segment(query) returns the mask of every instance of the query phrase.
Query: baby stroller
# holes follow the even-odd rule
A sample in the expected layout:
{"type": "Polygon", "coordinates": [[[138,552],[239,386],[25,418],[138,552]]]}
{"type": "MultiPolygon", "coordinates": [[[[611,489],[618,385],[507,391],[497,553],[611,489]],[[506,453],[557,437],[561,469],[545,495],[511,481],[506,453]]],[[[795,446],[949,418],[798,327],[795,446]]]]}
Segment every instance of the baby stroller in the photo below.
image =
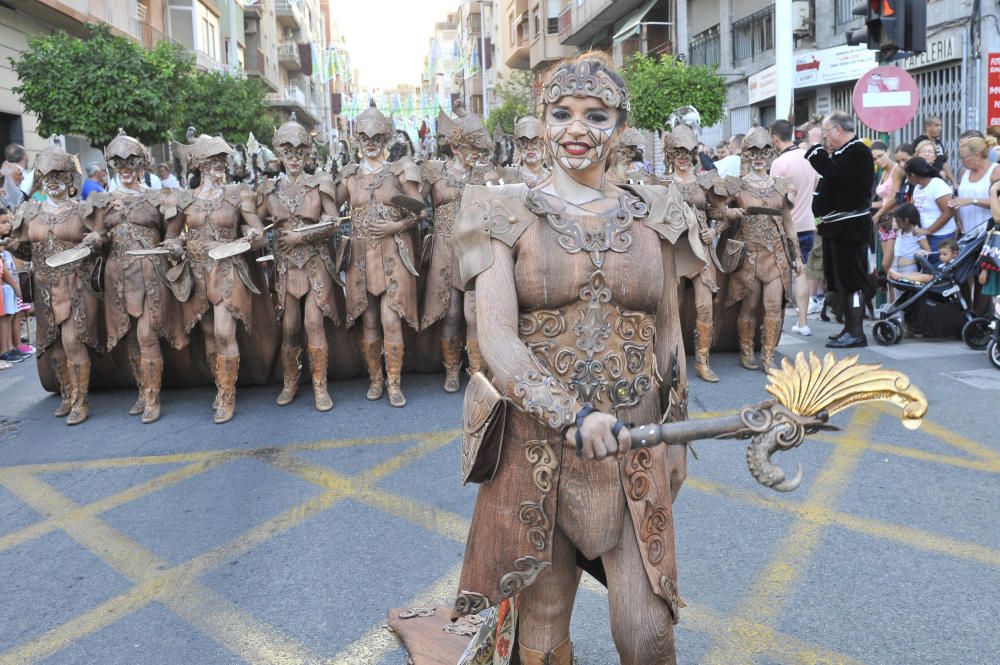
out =
{"type": "Polygon", "coordinates": [[[959,255],[948,264],[938,268],[938,255],[934,253],[926,256],[919,254],[915,257],[922,272],[934,276],[930,282],[922,283],[893,279],[887,280],[899,294],[892,303],[881,311],[879,320],[873,326],[873,336],[877,344],[885,346],[899,343],[904,336],[903,317],[911,315],[921,308],[933,310],[933,314],[928,317],[941,326],[939,330],[947,331],[960,329],[963,341],[972,349],[984,350],[991,339],[990,319],[976,316],[962,291],[962,286],[979,271],[979,258],[986,236],[981,235],[965,243],[960,243],[959,255]],[[957,322],[953,327],[948,325],[948,320],[957,322]]]}

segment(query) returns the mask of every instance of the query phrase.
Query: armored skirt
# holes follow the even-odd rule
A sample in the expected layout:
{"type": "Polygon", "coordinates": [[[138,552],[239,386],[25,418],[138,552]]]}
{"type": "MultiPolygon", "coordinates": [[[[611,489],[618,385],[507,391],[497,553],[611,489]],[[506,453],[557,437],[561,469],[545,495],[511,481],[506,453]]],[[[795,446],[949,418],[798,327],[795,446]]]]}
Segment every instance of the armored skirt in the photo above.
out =
{"type": "Polygon", "coordinates": [[[425,283],[423,311],[421,326],[425,328],[444,318],[449,309],[453,289],[464,291],[459,275],[458,255],[453,238],[453,229],[460,201],[455,200],[435,208],[435,220],[432,240],[430,261],[425,283]]]}
{"type": "Polygon", "coordinates": [[[575,404],[587,403],[626,422],[645,423],[686,418],[686,386],[677,302],[677,279],[702,262],[694,217],[675,190],[661,187],[634,187],[622,198],[622,216],[584,217],[555,214],[543,198],[522,185],[467,189],[459,222],[464,279],[488,249],[466,245],[466,239],[486,234],[511,246],[519,312],[518,337],[531,354],[517,371],[491,365],[498,390],[512,403],[505,420],[496,475],[480,484],[455,609],[456,615],[479,611],[521,591],[544,576],[553,559],[553,547],[568,540],[554,537],[558,528],[585,559],[596,560],[616,546],[623,537],[636,537],[644,571],[654,593],[667,603],[676,621],[679,605],[671,502],[670,469],[666,447],[646,448],[598,461],[580,459],[564,444],[560,429],[572,421],[575,404]]]}

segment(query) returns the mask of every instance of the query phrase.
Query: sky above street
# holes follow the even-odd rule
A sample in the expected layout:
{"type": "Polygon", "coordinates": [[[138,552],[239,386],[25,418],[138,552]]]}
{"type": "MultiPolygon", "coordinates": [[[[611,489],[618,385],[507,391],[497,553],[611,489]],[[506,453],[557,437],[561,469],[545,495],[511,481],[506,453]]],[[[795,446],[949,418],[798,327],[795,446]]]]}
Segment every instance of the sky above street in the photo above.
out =
{"type": "Polygon", "coordinates": [[[429,40],[433,34],[435,22],[444,21],[449,12],[457,9],[460,0],[334,0],[331,4],[332,15],[346,37],[353,64],[360,72],[362,85],[368,88],[389,88],[401,83],[419,84],[424,58],[428,50],[429,40]]]}

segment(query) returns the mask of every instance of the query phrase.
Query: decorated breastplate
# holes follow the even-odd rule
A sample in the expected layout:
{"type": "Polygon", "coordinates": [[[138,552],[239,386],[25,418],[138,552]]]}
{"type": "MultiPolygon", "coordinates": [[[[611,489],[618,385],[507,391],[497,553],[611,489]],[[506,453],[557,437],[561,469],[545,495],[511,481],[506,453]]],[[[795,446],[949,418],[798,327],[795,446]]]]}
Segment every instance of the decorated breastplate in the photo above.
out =
{"type": "Polygon", "coordinates": [[[631,231],[634,218],[647,215],[646,205],[638,198],[624,197],[618,215],[603,218],[601,229],[586,228],[580,219],[546,210],[543,199],[529,196],[529,206],[541,206],[550,227],[559,234],[559,246],[569,253],[587,252],[594,268],[587,283],[579,290],[579,301],[557,309],[541,309],[522,312],[519,318],[519,335],[537,359],[551,374],[577,393],[579,400],[607,412],[638,404],[646,393],[658,388],[655,360],[655,317],[650,313],[626,310],[613,302],[613,294],[602,269],[607,251],[624,253],[631,247],[634,239],[631,231]]]}
{"type": "Polygon", "coordinates": [[[372,239],[371,225],[381,220],[399,221],[401,216],[397,208],[387,206],[377,200],[373,200],[365,205],[356,206],[351,209],[351,232],[353,237],[361,239],[372,239]]]}
{"type": "Polygon", "coordinates": [[[449,238],[452,236],[455,221],[460,204],[460,200],[454,200],[436,207],[434,213],[434,233],[439,236],[449,238]]]}
{"type": "Polygon", "coordinates": [[[109,233],[111,244],[110,257],[126,268],[137,258],[127,254],[127,250],[138,249],[149,249],[158,243],[160,239],[159,231],[154,228],[123,222],[112,227],[109,233]]]}
{"type": "Polygon", "coordinates": [[[80,261],[53,268],[47,264],[45,259],[62,251],[77,247],[79,243],[73,241],[57,239],[50,234],[45,241],[35,241],[31,243],[32,270],[40,274],[50,276],[64,275],[74,273],[83,265],[91,265],[91,260],[80,261]]]}
{"type": "Polygon", "coordinates": [[[778,222],[776,218],[768,215],[748,215],[743,220],[741,224],[741,228],[743,239],[748,242],[756,243],[766,245],[772,250],[780,244],[781,236],[777,226],[778,222]]]}

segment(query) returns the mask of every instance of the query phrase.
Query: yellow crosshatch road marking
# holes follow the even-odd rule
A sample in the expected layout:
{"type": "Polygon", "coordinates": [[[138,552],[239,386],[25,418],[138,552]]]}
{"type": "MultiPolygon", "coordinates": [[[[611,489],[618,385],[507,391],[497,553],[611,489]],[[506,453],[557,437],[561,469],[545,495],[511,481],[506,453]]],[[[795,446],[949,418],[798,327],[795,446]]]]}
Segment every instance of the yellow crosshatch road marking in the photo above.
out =
{"type": "MultiPolygon", "coordinates": [[[[0,537],[0,553],[18,547],[54,531],[62,531],[134,584],[130,589],[0,655],[0,665],[37,663],[156,601],[202,633],[253,665],[313,664],[358,665],[374,663],[398,647],[394,637],[378,623],[334,656],[319,654],[253,616],[197,581],[201,576],[351,498],[455,542],[464,542],[468,528],[467,517],[378,488],[376,482],[455,440],[457,429],[387,436],[317,441],[251,449],[229,449],[0,467],[0,485],[44,517],[41,521],[0,537]],[[321,493],[174,567],[100,519],[99,515],[238,459],[250,457],[322,488],[321,493]],[[185,465],[83,506],[73,501],[39,478],[39,474],[159,465],[185,465]],[[412,441],[413,445],[353,477],[306,460],[296,453],[398,443],[412,441]]],[[[722,496],[737,503],[786,512],[796,519],[783,540],[775,544],[773,556],[748,587],[748,593],[729,617],[692,601],[682,615],[681,628],[712,636],[716,641],[703,663],[745,663],[757,655],[787,665],[806,663],[860,665],[860,661],[774,629],[826,527],[836,526],[925,551],[1000,567],[1000,551],[975,543],[838,511],[835,504],[866,450],[989,473],[1000,473],[1000,452],[956,434],[939,425],[925,422],[924,433],[961,451],[961,457],[865,440],[878,418],[893,411],[876,406],[857,410],[845,432],[812,437],[835,448],[804,499],[800,501],[690,476],[686,490],[722,496]]],[[[435,582],[409,599],[409,605],[447,604],[456,588],[460,565],[456,564],[435,582]]],[[[604,593],[603,588],[586,576],[584,589],[604,593]]]]}

